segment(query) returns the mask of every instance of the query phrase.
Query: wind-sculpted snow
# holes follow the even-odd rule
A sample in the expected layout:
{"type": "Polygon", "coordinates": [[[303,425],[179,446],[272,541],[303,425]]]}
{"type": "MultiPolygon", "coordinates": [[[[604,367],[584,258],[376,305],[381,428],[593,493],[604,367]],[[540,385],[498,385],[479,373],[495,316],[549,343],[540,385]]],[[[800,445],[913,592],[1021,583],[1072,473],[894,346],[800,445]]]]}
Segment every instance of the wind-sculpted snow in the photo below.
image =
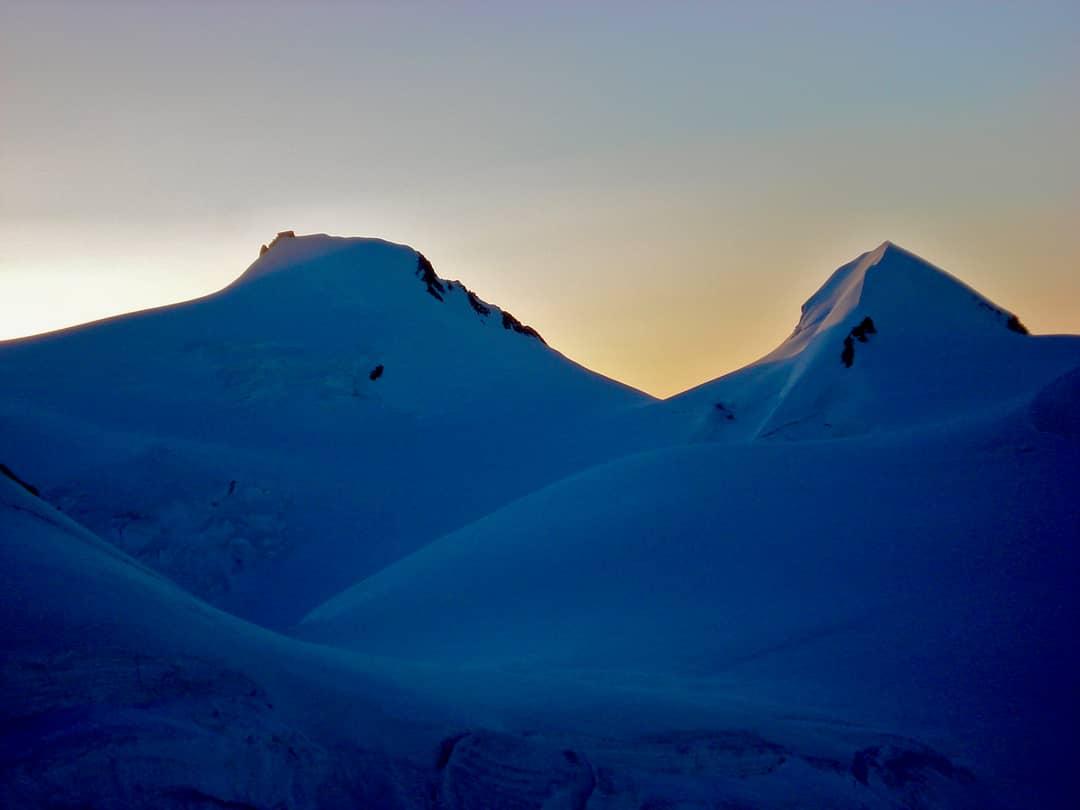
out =
{"type": "Polygon", "coordinates": [[[726,724],[749,720],[745,713],[714,715],[692,706],[650,714],[639,698],[625,705],[614,694],[597,700],[572,681],[544,683],[560,696],[540,730],[527,701],[506,703],[509,712],[481,704],[500,690],[536,697],[535,684],[498,673],[479,683],[425,667],[414,669],[289,641],[208,608],[79,527],[49,505],[5,480],[0,482],[0,749],[0,806],[11,807],[291,808],[305,810],[369,807],[390,810],[464,810],[470,808],[701,806],[697,800],[769,802],[797,785],[801,795],[838,807],[957,807],[979,793],[962,767],[913,741],[808,721],[767,723],[770,739],[726,724]],[[851,770],[861,751],[868,764],[857,787],[851,770]],[[588,722],[587,728],[564,725],[567,711],[588,722]],[[459,708],[445,711],[446,689],[459,696],[459,708]],[[484,718],[497,722],[501,731],[475,724],[484,718]]]}
{"type": "Polygon", "coordinates": [[[756,363],[652,407],[654,423],[666,421],[672,433],[705,441],[815,440],[875,433],[964,418],[981,411],[1007,410],[1080,361],[1080,339],[1074,336],[1030,337],[1014,325],[1015,316],[992,303],[955,278],[889,242],[838,269],[805,304],[793,335],[756,363]]]}
{"type": "Polygon", "coordinates": [[[1080,663],[1072,638],[1080,617],[1076,586],[1080,578],[1080,502],[1075,498],[1080,445],[1030,429],[1023,402],[1009,416],[879,439],[788,444],[702,445],[637,455],[593,469],[520,500],[388,568],[310,614],[304,625],[307,637],[385,655],[471,667],[570,673],[614,681],[631,673],[662,689],[687,689],[703,702],[718,695],[764,705],[793,707],[921,739],[942,739],[949,754],[1012,797],[1044,794],[1052,807],[1072,788],[1068,761],[1080,752],[1072,732],[1080,718],[1073,696],[1080,663]]]}
{"type": "MultiPolygon", "coordinates": [[[[423,703],[347,656],[336,656],[278,637],[207,607],[87,532],[50,505],[0,479],[0,753],[0,807],[302,807],[379,806],[379,794],[422,794],[426,767],[402,745],[392,763],[385,752],[389,740],[418,733],[411,716],[423,703]],[[340,728],[324,722],[328,711],[340,728]]],[[[397,807],[416,806],[403,799],[397,807]]]]}
{"type": "Polygon", "coordinates": [[[439,536],[530,490],[616,452],[618,437],[592,429],[611,414],[649,401],[649,397],[586,370],[519,332],[526,328],[458,283],[439,279],[432,268],[416,275],[421,258],[413,249],[376,240],[281,236],[230,288],[202,300],[0,345],[0,375],[5,381],[0,413],[6,457],[63,509],[129,553],[216,604],[265,624],[285,627],[331,594],[439,536]],[[440,299],[426,293],[427,283],[441,288],[440,299]]]}
{"type": "Polygon", "coordinates": [[[1079,337],[1027,335],[1018,318],[947,274],[888,242],[839,269],[805,305],[795,332],[763,360],[661,403],[583,369],[547,347],[534,331],[399,244],[280,233],[233,286],[200,300],[0,346],[0,806],[444,810],[488,807],[591,810],[730,807],[1013,808],[1075,806],[1080,556],[1079,337]]]}

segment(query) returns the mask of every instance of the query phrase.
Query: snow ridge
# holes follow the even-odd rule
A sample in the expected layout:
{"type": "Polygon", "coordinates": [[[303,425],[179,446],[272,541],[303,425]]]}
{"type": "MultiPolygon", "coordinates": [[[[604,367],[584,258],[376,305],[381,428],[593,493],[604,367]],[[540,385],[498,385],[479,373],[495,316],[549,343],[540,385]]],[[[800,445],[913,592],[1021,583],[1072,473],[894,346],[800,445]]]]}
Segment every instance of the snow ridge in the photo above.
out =
{"type": "Polygon", "coordinates": [[[804,304],[795,332],[763,360],[662,403],[572,364],[513,316],[438,274],[426,256],[402,244],[281,232],[231,287],[203,299],[0,346],[0,555],[0,751],[0,805],[339,808],[788,806],[898,808],[1074,806],[1077,755],[1080,502],[1075,497],[1080,459],[1080,337],[1024,337],[1019,320],[946,273],[889,242],[843,266],[804,304]]]}
{"type": "Polygon", "coordinates": [[[324,234],[296,235],[293,230],[279,232],[269,243],[262,246],[258,260],[229,288],[246,286],[252,282],[283,271],[295,272],[329,258],[352,251],[356,251],[358,270],[362,265],[365,252],[357,248],[382,246],[410,251],[416,255],[415,275],[423,285],[428,295],[440,302],[445,302],[448,294],[457,290],[463,292],[471,308],[478,316],[487,317],[495,310],[499,311],[503,329],[534,338],[547,345],[540,334],[533,328],[524,324],[510,313],[484,301],[460,281],[443,279],[437,273],[431,261],[421,252],[380,239],[335,237],[324,234]]]}
{"type": "Polygon", "coordinates": [[[875,249],[838,268],[819,290],[803,304],[800,319],[790,337],[760,362],[788,358],[804,350],[816,337],[847,321],[858,311],[864,315],[904,321],[908,329],[937,330],[943,327],[971,329],[992,322],[1016,332],[1026,333],[1016,316],[997,306],[960,280],[892,242],[885,241],[875,249]]]}

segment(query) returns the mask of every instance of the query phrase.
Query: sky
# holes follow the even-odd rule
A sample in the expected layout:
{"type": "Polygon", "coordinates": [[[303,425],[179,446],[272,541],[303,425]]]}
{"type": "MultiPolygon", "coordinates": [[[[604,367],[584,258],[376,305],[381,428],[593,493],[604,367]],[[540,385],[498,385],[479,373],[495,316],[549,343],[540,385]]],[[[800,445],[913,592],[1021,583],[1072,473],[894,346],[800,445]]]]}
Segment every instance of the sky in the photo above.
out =
{"type": "Polygon", "coordinates": [[[669,395],[731,371],[765,354],[789,334],[804,302],[836,267],[888,239],[942,267],[1014,313],[1035,333],[1080,333],[1080,2],[923,2],[278,2],[0,0],[0,340],[211,293],[238,277],[278,229],[387,238],[423,250],[442,277],[455,278],[538,329],[550,344],[580,363],[659,396],[669,395]]]}

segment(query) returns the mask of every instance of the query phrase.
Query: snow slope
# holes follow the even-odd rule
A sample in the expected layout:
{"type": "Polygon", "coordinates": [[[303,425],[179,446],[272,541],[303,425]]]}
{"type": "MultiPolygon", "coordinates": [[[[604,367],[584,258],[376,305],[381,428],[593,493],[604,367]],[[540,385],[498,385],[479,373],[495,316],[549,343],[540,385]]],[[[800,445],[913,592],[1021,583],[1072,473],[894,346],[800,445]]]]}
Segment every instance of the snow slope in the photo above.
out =
{"type": "Polygon", "coordinates": [[[692,691],[702,702],[731,700],[820,716],[931,741],[963,760],[1014,807],[1030,794],[1055,807],[1072,791],[1067,763],[1080,751],[1071,731],[1080,717],[1075,699],[1080,663],[1072,636],[1079,620],[1080,504],[1075,495],[1080,468],[1075,412],[1080,365],[1080,338],[1027,336],[1011,316],[955,279],[890,243],[839,269],[807,303],[793,336],[756,364],[670,400],[622,415],[624,429],[650,435],[656,450],[622,457],[564,479],[492,513],[368,578],[309,614],[300,632],[323,643],[476,671],[524,671],[609,684],[645,683],[657,694],[692,691]],[[850,336],[854,358],[844,363],[844,338],[850,336]]]}
{"type": "Polygon", "coordinates": [[[1017,318],[953,277],[894,244],[887,242],[838,269],[805,304],[794,332],[772,352],[751,365],[654,406],[649,422],[664,424],[669,436],[709,441],[743,441],[753,439],[815,439],[866,434],[966,417],[978,411],[1008,410],[1058,374],[1080,362],[1080,342],[1074,337],[1027,336],[1017,318]],[[869,317],[875,330],[854,338],[851,332],[869,317]],[[846,338],[851,338],[851,367],[842,360],[846,338]]]}
{"type": "Polygon", "coordinates": [[[1080,567],[1080,338],[1025,336],[1014,317],[942,271],[888,243],[839,269],[807,303],[794,334],[758,363],[661,403],[575,366],[516,321],[435,274],[415,250],[378,241],[282,236],[232,287],[202,300],[0,346],[0,459],[64,512],[0,475],[0,805],[37,806],[488,808],[941,807],[1075,807],[1079,677],[1080,567]],[[260,624],[281,628],[308,613],[291,640],[213,608],[174,583],[260,624]]]}
{"type": "Polygon", "coordinates": [[[395,796],[422,793],[432,749],[437,746],[440,712],[378,672],[370,662],[285,639],[212,609],[142,566],[7,479],[0,476],[0,768],[0,807],[268,807],[415,806],[395,796]]]}
{"type": "Polygon", "coordinates": [[[372,239],[281,237],[232,286],[207,298],[0,345],[0,428],[4,457],[71,515],[147,564],[229,611],[271,626],[285,626],[343,587],[437,537],[544,483],[610,455],[609,438],[588,428],[611,412],[649,402],[648,397],[569,362],[506,312],[482,301],[459,283],[443,281],[413,249],[372,239]]]}
{"type": "Polygon", "coordinates": [[[961,806],[982,795],[965,769],[916,741],[866,730],[746,712],[738,707],[701,707],[695,701],[571,682],[539,684],[525,677],[496,675],[464,685],[452,672],[428,666],[413,669],[282,638],[208,607],[118,551],[5,477],[0,477],[0,761],[0,805],[5,807],[314,808],[372,807],[382,810],[453,810],[496,807],[551,808],[705,807],[717,802],[784,807],[793,795],[821,806],[886,808],[920,806],[928,796],[937,806],[961,806]]]}
{"type": "Polygon", "coordinates": [[[610,684],[645,683],[658,694],[690,691],[702,704],[731,699],[924,739],[965,763],[1012,806],[1065,806],[1074,789],[1069,764],[1080,751],[1075,732],[1080,715],[1075,691],[1080,665],[1074,634],[1080,620],[1080,501],[1076,497],[1080,447],[1075,439],[1033,428],[1030,406],[1007,417],[873,439],[688,446],[632,456],[569,478],[499,510],[375,575],[312,613],[303,625],[309,638],[375,653],[481,670],[531,671],[610,684]]]}

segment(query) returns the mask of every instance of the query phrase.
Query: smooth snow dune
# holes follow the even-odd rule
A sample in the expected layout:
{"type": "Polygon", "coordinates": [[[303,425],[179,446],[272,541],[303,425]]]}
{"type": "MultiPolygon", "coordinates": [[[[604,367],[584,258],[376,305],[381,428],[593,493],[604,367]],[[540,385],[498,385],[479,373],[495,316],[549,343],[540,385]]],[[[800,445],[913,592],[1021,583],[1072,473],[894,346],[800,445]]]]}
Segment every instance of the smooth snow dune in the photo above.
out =
{"type": "Polygon", "coordinates": [[[947,742],[951,751],[964,751],[982,778],[999,783],[1013,800],[1027,790],[1054,806],[1071,786],[1069,763],[1076,757],[1080,660],[1074,637],[1080,622],[1080,501],[1076,496],[1080,449],[1075,441],[1032,429],[1026,405],[1003,420],[959,422],[945,428],[859,440],[690,446],[637,455],[583,473],[522,499],[371,577],[307,616],[304,636],[373,653],[479,669],[501,669],[650,684],[658,691],[689,689],[702,698],[745,700],[947,742]]]}
{"type": "Polygon", "coordinates": [[[796,797],[824,807],[965,807],[986,794],[963,766],[917,741],[864,729],[748,714],[745,708],[704,711],[690,699],[545,679],[542,683],[499,673],[469,683],[489,704],[461,700],[461,674],[434,667],[399,666],[281,638],[200,603],[3,477],[0,483],[0,807],[190,808],[444,810],[478,808],[699,807],[701,802],[779,806],[796,797]],[[540,697],[530,711],[521,695],[540,697]]]}
{"type": "Polygon", "coordinates": [[[35,481],[50,499],[99,534],[212,603],[263,624],[282,627],[345,586],[521,494],[618,452],[619,437],[592,428],[610,414],[651,399],[569,361],[459,284],[427,274],[416,250],[378,240],[313,236],[280,239],[230,288],[203,299],[0,345],[0,421],[6,461],[35,481]]]}

